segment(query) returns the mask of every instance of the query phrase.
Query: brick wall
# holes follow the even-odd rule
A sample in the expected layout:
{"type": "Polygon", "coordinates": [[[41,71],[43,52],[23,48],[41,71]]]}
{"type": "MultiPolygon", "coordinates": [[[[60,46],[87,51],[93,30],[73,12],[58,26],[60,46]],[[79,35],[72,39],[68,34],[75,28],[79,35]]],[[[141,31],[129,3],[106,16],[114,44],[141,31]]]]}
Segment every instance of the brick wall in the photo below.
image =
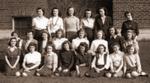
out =
{"type": "Polygon", "coordinates": [[[124,13],[125,11],[129,11],[133,13],[134,17],[134,19],[137,23],[138,22],[140,30],[141,29],[149,29],[150,27],[150,0],[113,0],[113,17],[114,25],[118,28],[120,28],[122,24],[122,23],[125,19],[124,17],[124,13]]]}

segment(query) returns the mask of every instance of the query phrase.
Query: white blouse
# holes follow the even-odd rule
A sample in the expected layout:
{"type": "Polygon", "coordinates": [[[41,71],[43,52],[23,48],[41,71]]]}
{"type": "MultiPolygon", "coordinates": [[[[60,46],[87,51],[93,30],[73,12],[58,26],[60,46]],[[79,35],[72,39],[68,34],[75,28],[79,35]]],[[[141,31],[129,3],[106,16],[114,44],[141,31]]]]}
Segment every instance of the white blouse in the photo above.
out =
{"type": "Polygon", "coordinates": [[[65,38],[57,38],[53,40],[53,43],[56,50],[61,50],[62,48],[62,46],[63,42],[69,40],[65,38]]]}
{"type": "Polygon", "coordinates": [[[72,40],[72,47],[73,49],[77,49],[81,42],[84,42],[89,45],[89,40],[86,38],[82,38],[82,39],[78,37],[72,40]]]}
{"type": "Polygon", "coordinates": [[[29,63],[34,64],[40,64],[41,62],[41,54],[38,52],[36,51],[32,53],[31,52],[27,53],[24,58],[24,62],[26,62],[27,64],[31,64],[29,63]]]}
{"type": "Polygon", "coordinates": [[[83,18],[82,20],[81,18],[81,22],[80,26],[81,28],[86,27],[93,29],[94,25],[94,19],[92,18],[88,18],[90,19],[83,18]]]}
{"type": "Polygon", "coordinates": [[[50,22],[47,20],[49,19],[43,16],[42,17],[36,16],[38,17],[33,18],[32,22],[32,26],[36,26],[35,27],[36,30],[40,30],[47,29],[48,24],[49,26],[48,22],[50,22]]]}
{"type": "Polygon", "coordinates": [[[63,23],[63,19],[62,18],[57,16],[58,17],[50,17],[49,20],[50,24],[49,22],[50,26],[48,31],[50,32],[48,33],[54,33],[59,29],[63,29],[61,30],[65,29],[62,27],[64,26],[63,23]]]}
{"type": "Polygon", "coordinates": [[[102,39],[97,39],[93,40],[91,44],[90,51],[94,52],[95,53],[99,45],[102,44],[106,47],[106,52],[108,52],[108,42],[106,40],[102,39]]]}

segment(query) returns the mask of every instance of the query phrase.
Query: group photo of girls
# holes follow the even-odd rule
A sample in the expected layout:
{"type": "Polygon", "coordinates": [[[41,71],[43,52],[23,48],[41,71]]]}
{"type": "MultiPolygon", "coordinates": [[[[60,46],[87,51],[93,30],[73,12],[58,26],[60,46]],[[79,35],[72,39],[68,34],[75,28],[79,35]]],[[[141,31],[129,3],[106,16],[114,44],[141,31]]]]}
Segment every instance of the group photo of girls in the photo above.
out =
{"type": "Polygon", "coordinates": [[[134,20],[132,12],[128,11],[124,12],[124,17],[125,21],[123,22],[120,30],[113,25],[113,21],[111,16],[108,16],[106,12],[108,10],[104,7],[100,7],[97,11],[97,15],[94,17],[91,16],[93,15],[92,10],[88,9],[84,10],[84,13],[81,19],[75,15],[76,8],[72,7],[68,7],[66,14],[66,17],[62,18],[60,15],[60,11],[57,7],[53,7],[51,11],[51,17],[48,18],[44,16],[45,12],[43,8],[37,8],[36,10],[37,16],[32,19],[32,29],[26,32],[26,36],[23,40],[18,33],[14,31],[10,34],[11,36],[8,41],[7,46],[4,51],[5,62],[5,70],[4,75],[8,76],[25,77],[33,76],[42,77],[77,77],[82,78],[80,77],[95,78],[103,77],[110,78],[127,78],[148,77],[149,75],[143,68],[140,57],[142,56],[139,53],[141,48],[139,47],[139,43],[137,39],[139,35],[138,23],[134,20]]]}

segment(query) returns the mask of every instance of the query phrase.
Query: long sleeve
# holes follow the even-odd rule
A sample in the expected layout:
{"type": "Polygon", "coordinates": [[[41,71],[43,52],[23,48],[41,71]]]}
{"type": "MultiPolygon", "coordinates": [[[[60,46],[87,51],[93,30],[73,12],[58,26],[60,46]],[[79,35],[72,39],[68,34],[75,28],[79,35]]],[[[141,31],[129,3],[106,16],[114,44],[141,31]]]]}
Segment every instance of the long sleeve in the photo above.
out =
{"type": "Polygon", "coordinates": [[[96,56],[95,56],[91,64],[91,68],[95,68],[96,67],[95,63],[96,65],[96,56]]]}
{"type": "Polygon", "coordinates": [[[53,61],[53,70],[55,71],[58,66],[58,56],[55,54],[54,53],[53,59],[54,63],[53,61]]]}
{"type": "Polygon", "coordinates": [[[106,58],[106,63],[104,67],[105,69],[109,69],[111,62],[110,56],[108,54],[106,58]]]}
{"type": "Polygon", "coordinates": [[[138,70],[141,72],[142,71],[140,58],[138,54],[136,54],[136,58],[138,70]]]}
{"type": "Polygon", "coordinates": [[[70,69],[73,67],[75,60],[75,55],[73,51],[72,55],[73,54],[71,57],[71,62],[69,66],[69,70],[70,69]]]}

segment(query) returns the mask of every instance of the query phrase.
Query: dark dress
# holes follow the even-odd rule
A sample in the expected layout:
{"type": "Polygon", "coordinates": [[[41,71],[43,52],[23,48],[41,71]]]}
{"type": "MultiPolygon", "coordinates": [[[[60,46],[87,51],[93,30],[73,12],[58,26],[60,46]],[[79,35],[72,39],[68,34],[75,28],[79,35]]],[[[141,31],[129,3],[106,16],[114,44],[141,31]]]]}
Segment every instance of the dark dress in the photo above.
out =
{"type": "Polygon", "coordinates": [[[109,52],[112,53],[113,53],[112,45],[115,43],[119,44],[120,46],[120,50],[123,51],[123,45],[124,39],[120,36],[117,35],[116,37],[109,37],[111,36],[106,37],[107,42],[108,40],[108,44],[109,52]]]}
{"type": "Polygon", "coordinates": [[[59,66],[62,67],[62,71],[64,69],[69,69],[69,72],[66,73],[60,72],[60,75],[65,76],[71,76],[71,72],[74,68],[75,56],[75,55],[74,51],[64,51],[62,52],[61,53],[59,59],[59,66]]]}
{"type": "Polygon", "coordinates": [[[104,24],[103,23],[101,17],[99,15],[95,18],[94,27],[94,34],[96,38],[96,34],[98,30],[104,30],[102,31],[106,34],[104,35],[107,35],[107,32],[110,27],[112,27],[113,24],[112,21],[111,17],[107,16],[106,16],[104,24]]]}
{"type": "Polygon", "coordinates": [[[127,37],[126,36],[128,30],[133,30],[136,36],[139,35],[139,31],[138,24],[134,21],[126,20],[128,21],[123,22],[121,30],[121,34],[123,37],[127,37]]]}
{"type": "MultiPolygon", "coordinates": [[[[17,48],[12,52],[8,49],[10,48],[7,48],[4,55],[7,56],[8,59],[11,65],[14,65],[16,61],[18,56],[20,56],[21,52],[19,48],[17,48]]],[[[19,67],[20,69],[19,65],[20,67],[19,62],[17,65],[15,69],[11,69],[8,65],[7,62],[5,66],[6,70],[6,75],[14,76],[17,71],[19,71],[19,67]]]]}
{"type": "Polygon", "coordinates": [[[81,53],[76,53],[76,59],[75,57],[76,62],[76,66],[77,64],[79,66],[80,76],[84,76],[86,73],[90,68],[90,67],[92,60],[92,56],[90,54],[86,53],[82,55],[81,53]],[[80,66],[81,64],[85,64],[85,66],[80,66]]]}

